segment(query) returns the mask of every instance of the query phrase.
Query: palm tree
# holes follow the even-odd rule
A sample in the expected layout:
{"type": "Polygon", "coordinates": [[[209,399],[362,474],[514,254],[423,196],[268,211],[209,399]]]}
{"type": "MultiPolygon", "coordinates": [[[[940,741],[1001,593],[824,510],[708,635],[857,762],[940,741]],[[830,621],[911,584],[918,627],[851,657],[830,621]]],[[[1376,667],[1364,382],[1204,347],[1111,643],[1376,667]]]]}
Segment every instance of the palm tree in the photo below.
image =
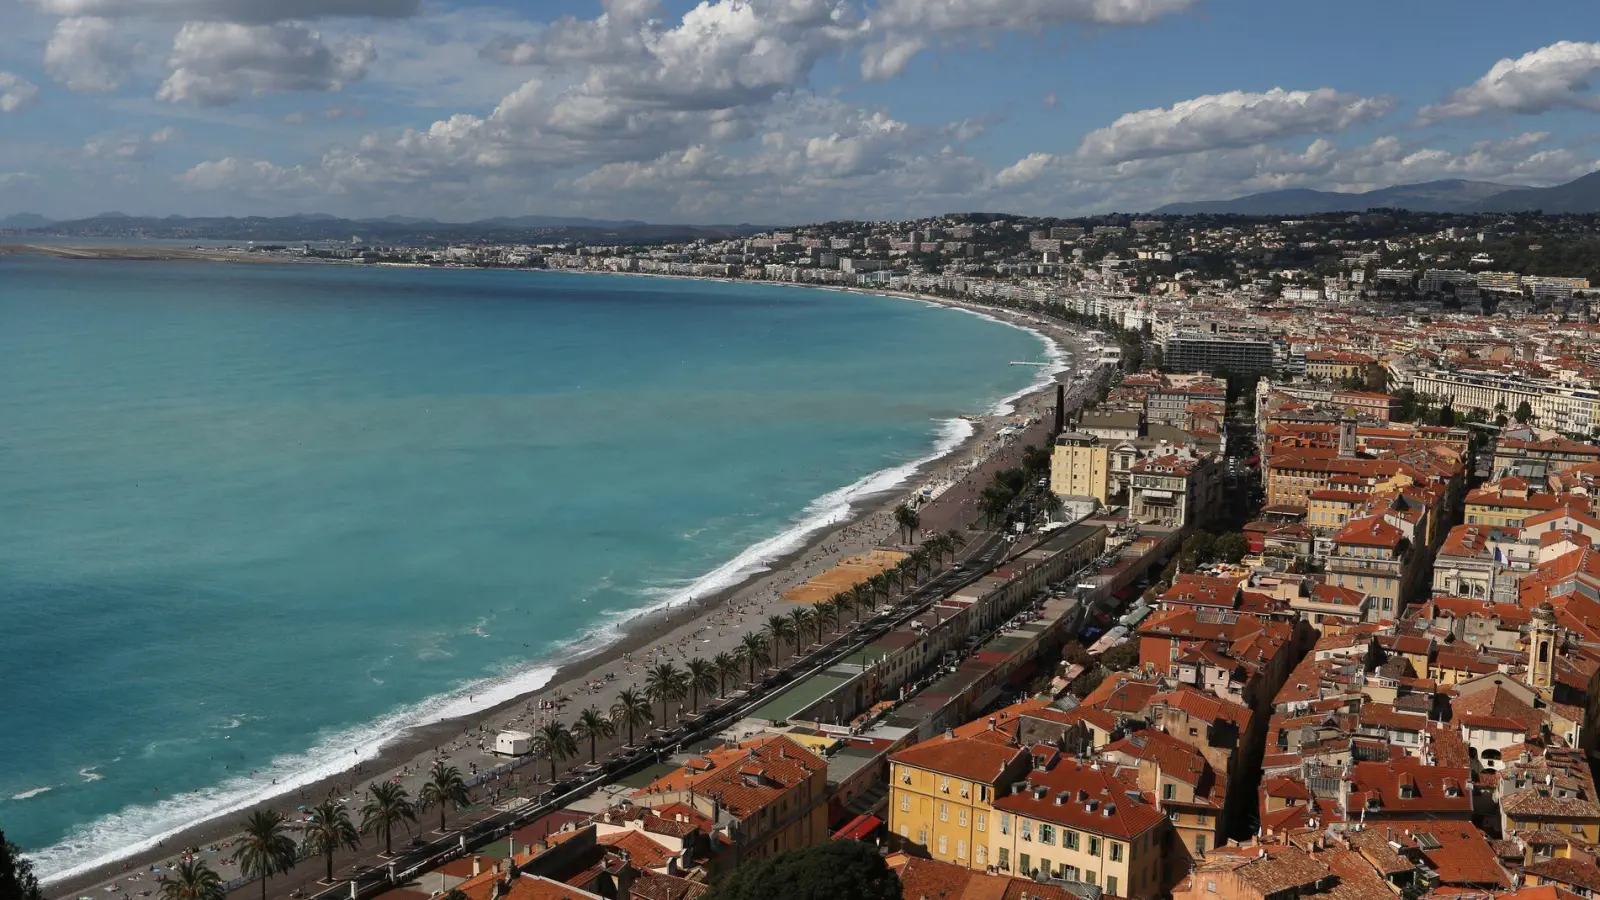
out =
{"type": "Polygon", "coordinates": [[[573,733],[565,724],[559,721],[552,721],[540,727],[535,736],[534,745],[536,753],[547,757],[551,765],[551,783],[557,781],[557,769],[559,764],[577,755],[578,750],[573,733]]]}
{"type": "Polygon", "coordinates": [[[458,811],[470,801],[468,788],[458,769],[441,760],[435,762],[430,771],[428,780],[421,788],[418,799],[420,810],[427,810],[436,805],[439,807],[440,821],[439,831],[444,833],[446,825],[446,804],[452,804],[458,811]]]}
{"type": "Polygon", "coordinates": [[[250,878],[260,878],[264,900],[267,880],[273,875],[291,872],[297,858],[297,850],[294,840],[287,833],[285,815],[275,810],[257,810],[249,816],[244,824],[238,858],[242,874],[250,878]]]}
{"type": "Polygon", "coordinates": [[[959,531],[955,529],[951,529],[945,532],[945,536],[949,539],[954,549],[958,550],[967,543],[965,536],[959,531]]]}
{"type": "Polygon", "coordinates": [[[771,655],[768,641],[764,633],[758,632],[746,633],[739,646],[739,652],[749,666],[749,678],[750,682],[755,682],[755,668],[758,663],[764,667],[771,662],[771,655]]]}
{"type": "Polygon", "coordinates": [[[717,654],[711,662],[718,678],[719,697],[727,697],[726,680],[730,675],[737,675],[741,667],[741,662],[736,654],[724,651],[717,654]]]}
{"type": "Polygon", "coordinates": [[[335,852],[340,849],[357,850],[361,845],[360,833],[351,820],[349,812],[344,805],[330,799],[318,804],[312,811],[313,820],[305,828],[304,846],[309,853],[324,855],[326,860],[326,881],[331,883],[333,879],[333,865],[335,852]]]}
{"type": "Polygon", "coordinates": [[[826,625],[833,633],[839,630],[840,608],[836,598],[828,598],[819,602],[814,606],[819,644],[822,639],[823,629],[826,625]]]}
{"type": "Polygon", "coordinates": [[[646,674],[645,691],[649,698],[662,704],[662,723],[665,728],[668,723],[668,703],[681,700],[686,693],[683,674],[673,663],[660,663],[650,668],[646,674]]]}
{"type": "Polygon", "coordinates": [[[795,635],[793,624],[787,616],[781,615],[771,615],[767,621],[766,630],[772,636],[775,656],[781,659],[783,641],[794,639],[795,635]]]}
{"type": "Polygon", "coordinates": [[[812,630],[816,618],[815,611],[809,607],[803,606],[792,611],[789,615],[790,622],[794,632],[793,639],[795,646],[795,655],[798,656],[800,648],[804,642],[808,631],[812,630]]]}
{"type": "Polygon", "coordinates": [[[914,543],[917,530],[920,524],[920,517],[916,511],[906,503],[901,503],[894,511],[893,515],[897,526],[905,543],[914,543]]]}
{"type": "Polygon", "coordinates": [[[226,894],[221,877],[203,861],[197,859],[180,862],[175,869],[170,871],[166,881],[162,884],[160,894],[161,900],[224,900],[226,894]]]}
{"type": "Polygon", "coordinates": [[[875,596],[871,588],[863,584],[856,584],[850,592],[858,621],[862,616],[862,611],[875,612],[876,608],[875,596]]]}
{"type": "Polygon", "coordinates": [[[858,619],[857,611],[859,607],[857,601],[855,591],[845,591],[837,594],[833,597],[833,601],[840,615],[847,613],[851,615],[853,621],[858,619]]]}
{"type": "Polygon", "coordinates": [[[619,693],[616,701],[610,709],[610,715],[613,722],[627,728],[629,747],[634,744],[635,727],[651,723],[654,719],[649,700],[633,688],[627,688],[619,693]]]}
{"type": "Polygon", "coordinates": [[[377,832],[383,837],[385,845],[385,855],[392,855],[392,831],[398,825],[417,822],[416,809],[404,787],[392,782],[370,783],[368,790],[368,800],[362,807],[361,833],[377,832]]]}
{"type": "Polygon", "coordinates": [[[805,620],[809,625],[816,641],[819,645],[823,643],[825,631],[827,627],[827,618],[821,608],[822,603],[803,609],[805,620]]]}
{"type": "Polygon", "coordinates": [[[877,599],[888,600],[893,592],[892,578],[889,574],[881,572],[868,579],[867,584],[875,605],[877,599]]]}
{"type": "Polygon", "coordinates": [[[699,694],[703,691],[709,692],[717,687],[717,676],[715,667],[710,661],[697,657],[687,663],[686,679],[691,692],[691,704],[693,712],[698,712],[698,702],[699,694]]]}
{"type": "Polygon", "coordinates": [[[589,741],[591,750],[591,764],[595,763],[597,758],[597,739],[608,738],[615,734],[616,728],[614,723],[597,708],[592,705],[579,714],[574,724],[573,733],[576,739],[589,741]]]}

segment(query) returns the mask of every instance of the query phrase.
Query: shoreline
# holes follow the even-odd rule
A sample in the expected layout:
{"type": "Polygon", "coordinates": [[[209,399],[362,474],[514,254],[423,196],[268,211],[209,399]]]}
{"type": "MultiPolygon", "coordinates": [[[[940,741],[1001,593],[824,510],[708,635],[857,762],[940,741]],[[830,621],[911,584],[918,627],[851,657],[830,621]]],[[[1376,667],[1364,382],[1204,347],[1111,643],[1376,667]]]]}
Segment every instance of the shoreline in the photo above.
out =
{"type": "MultiPolygon", "coordinates": [[[[959,310],[1032,333],[1045,344],[1050,363],[1029,386],[995,402],[983,413],[961,419],[972,423],[967,434],[946,446],[939,436],[929,455],[872,473],[813,502],[807,509],[840,493],[843,508],[792,537],[792,546],[749,562],[734,574],[742,576],[701,596],[679,594],[585,633],[544,659],[429,699],[450,698],[446,711],[463,696],[515,685],[544,670],[550,674],[538,686],[524,687],[490,704],[403,726],[339,771],[304,784],[289,784],[264,796],[248,796],[198,823],[167,831],[159,845],[150,847],[151,838],[89,864],[72,865],[46,882],[51,896],[75,896],[175,855],[174,847],[205,846],[226,840],[237,832],[236,817],[252,809],[293,806],[296,790],[302,799],[351,793],[372,777],[393,777],[451,740],[467,739],[493,722],[498,729],[518,708],[531,715],[534,701],[596,693],[596,681],[606,684],[605,702],[622,683],[615,670],[620,662],[634,670],[633,654],[653,647],[652,656],[677,639],[681,657],[685,642],[722,643],[699,637],[715,625],[730,627],[732,618],[743,617],[742,626],[759,628],[774,601],[782,611],[794,607],[777,599],[786,588],[859,549],[893,542],[889,510],[928,485],[954,483],[995,452],[991,446],[1008,419],[1054,402],[1052,387],[1082,363],[1066,345],[1077,336],[1056,325],[948,299],[893,291],[781,283],[775,286],[811,288],[911,300],[959,310]],[[871,482],[895,474],[891,484],[872,488],[871,482]]],[[[783,541],[793,528],[752,546],[682,589],[687,591],[765,543],[783,541]]],[[[687,276],[574,271],[569,274],[611,274],[741,283],[736,279],[706,279],[687,276]]]]}

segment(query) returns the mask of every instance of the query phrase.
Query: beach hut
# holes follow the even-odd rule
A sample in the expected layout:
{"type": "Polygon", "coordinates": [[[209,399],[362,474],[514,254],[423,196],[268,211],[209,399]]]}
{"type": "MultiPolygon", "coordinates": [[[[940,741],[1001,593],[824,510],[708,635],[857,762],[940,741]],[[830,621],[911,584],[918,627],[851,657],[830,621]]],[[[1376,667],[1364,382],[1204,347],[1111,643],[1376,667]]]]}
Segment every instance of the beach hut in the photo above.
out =
{"type": "Polygon", "coordinates": [[[497,736],[494,747],[494,752],[499,755],[512,756],[523,756],[531,752],[533,741],[533,736],[526,732],[509,730],[500,732],[497,736]]]}

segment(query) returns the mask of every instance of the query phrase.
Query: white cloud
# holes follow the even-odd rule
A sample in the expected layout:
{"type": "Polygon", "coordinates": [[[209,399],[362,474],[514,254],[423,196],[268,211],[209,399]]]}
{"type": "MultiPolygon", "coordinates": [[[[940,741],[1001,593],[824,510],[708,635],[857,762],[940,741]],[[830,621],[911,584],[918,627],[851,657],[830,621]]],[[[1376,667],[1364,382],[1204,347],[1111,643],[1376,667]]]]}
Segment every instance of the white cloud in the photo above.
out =
{"type": "Polygon", "coordinates": [[[38,94],[37,86],[18,75],[0,70],[0,113],[10,113],[15,112],[30,104],[38,94]]]}
{"type": "Polygon", "coordinates": [[[316,183],[304,167],[281,167],[265,161],[228,157],[221,160],[202,162],[176,177],[176,181],[184,187],[196,190],[224,190],[246,196],[259,196],[280,193],[300,193],[316,190],[316,183]]]}
{"type": "Polygon", "coordinates": [[[1047,153],[1033,153],[996,174],[996,181],[999,186],[1007,188],[1025,185],[1037,179],[1047,171],[1060,163],[1059,158],[1047,153]]]}
{"type": "Polygon", "coordinates": [[[348,82],[361,79],[376,55],[370,39],[360,38],[329,47],[318,32],[298,23],[256,25],[210,22],[188,22],[177,33],[170,59],[171,73],[158,91],[157,99],[170,102],[186,102],[204,106],[226,105],[244,97],[291,91],[338,91],[348,82]]]}
{"type": "Polygon", "coordinates": [[[1577,108],[1600,111],[1600,97],[1591,91],[1591,79],[1600,66],[1600,44],[1562,41],[1528,53],[1517,59],[1503,58],[1473,84],[1455,91],[1439,103],[1424,107],[1418,114],[1424,122],[1489,113],[1539,114],[1558,108],[1577,108]]]}
{"type": "Polygon", "coordinates": [[[25,0],[44,12],[64,17],[153,18],[188,21],[216,21],[261,24],[284,21],[339,17],[405,17],[417,14],[421,0],[25,0]]]}
{"type": "Polygon", "coordinates": [[[1237,148],[1301,134],[1338,131],[1384,116],[1396,106],[1393,97],[1366,97],[1325,88],[1309,91],[1287,91],[1277,87],[1262,94],[1238,91],[1202,96],[1166,107],[1143,110],[1122,115],[1111,125],[1086,134],[1078,149],[1078,155],[1087,161],[1109,163],[1192,153],[1221,148],[1237,148]]]}
{"type": "Polygon", "coordinates": [[[65,18],[58,22],[46,47],[44,58],[45,68],[54,79],[76,92],[108,92],[120,88],[141,51],[139,45],[125,40],[119,35],[117,26],[109,19],[93,17],[65,18]]]}
{"type": "Polygon", "coordinates": [[[22,185],[35,183],[40,181],[39,177],[31,173],[25,172],[0,172],[0,190],[22,185]]]}
{"type": "Polygon", "coordinates": [[[171,142],[179,136],[178,129],[168,126],[147,134],[113,134],[96,137],[87,142],[82,149],[83,155],[90,158],[121,162],[138,162],[148,159],[157,147],[171,142]]]}
{"type": "Polygon", "coordinates": [[[1197,0],[882,0],[869,16],[875,29],[886,36],[863,51],[861,74],[870,81],[896,77],[931,38],[948,41],[964,41],[1001,31],[1033,32],[1070,25],[1099,26],[1132,26],[1148,24],[1164,16],[1184,11],[1194,6],[1197,0]]]}

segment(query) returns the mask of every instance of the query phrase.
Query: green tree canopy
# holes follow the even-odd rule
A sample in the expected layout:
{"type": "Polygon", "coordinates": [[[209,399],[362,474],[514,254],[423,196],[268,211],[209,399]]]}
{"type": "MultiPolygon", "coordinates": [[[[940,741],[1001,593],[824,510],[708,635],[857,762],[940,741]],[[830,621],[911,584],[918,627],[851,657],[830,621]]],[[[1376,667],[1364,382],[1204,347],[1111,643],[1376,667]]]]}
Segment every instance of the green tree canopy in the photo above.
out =
{"type": "Polygon", "coordinates": [[[0,832],[0,897],[9,900],[43,900],[43,895],[38,882],[33,873],[30,861],[22,856],[20,848],[6,840],[3,832],[0,832]]]}
{"type": "Polygon", "coordinates": [[[902,884],[873,847],[856,841],[836,840],[744,864],[704,896],[703,900],[886,900],[901,900],[902,884]]]}

